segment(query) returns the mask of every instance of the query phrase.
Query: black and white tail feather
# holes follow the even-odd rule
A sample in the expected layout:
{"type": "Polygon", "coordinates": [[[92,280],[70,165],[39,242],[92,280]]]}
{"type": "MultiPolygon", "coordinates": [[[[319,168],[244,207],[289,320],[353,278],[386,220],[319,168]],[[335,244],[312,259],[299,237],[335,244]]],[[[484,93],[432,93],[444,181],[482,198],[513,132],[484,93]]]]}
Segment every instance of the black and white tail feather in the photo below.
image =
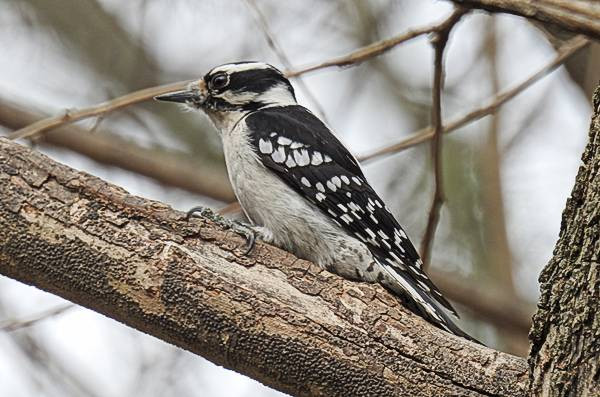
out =
{"type": "MultiPolygon", "coordinates": [[[[156,99],[185,103],[192,108],[204,110],[222,132],[225,149],[230,144],[228,163],[244,157],[245,146],[249,145],[253,160],[245,163],[244,167],[255,167],[252,162],[257,160],[271,175],[259,169],[249,175],[254,178],[275,176],[298,194],[302,206],[313,206],[319,210],[311,212],[331,221],[332,226],[321,232],[330,234],[332,229],[342,243],[347,242],[354,247],[367,247],[371,258],[356,264],[356,278],[371,281],[378,281],[400,298],[409,309],[438,327],[454,334],[473,340],[452,321],[450,316],[457,316],[456,311],[422,270],[423,263],[413,245],[400,225],[367,181],[357,161],[322,121],[305,108],[296,103],[293,87],[280,71],[265,63],[249,62],[222,65],[213,69],[187,90],[161,96],[156,99]],[[234,131],[243,131],[241,142],[231,143],[232,138],[225,138],[234,131]]],[[[268,206],[268,194],[259,203],[240,200],[242,206],[268,206]]],[[[313,226],[312,231],[320,234],[313,226]]]]}

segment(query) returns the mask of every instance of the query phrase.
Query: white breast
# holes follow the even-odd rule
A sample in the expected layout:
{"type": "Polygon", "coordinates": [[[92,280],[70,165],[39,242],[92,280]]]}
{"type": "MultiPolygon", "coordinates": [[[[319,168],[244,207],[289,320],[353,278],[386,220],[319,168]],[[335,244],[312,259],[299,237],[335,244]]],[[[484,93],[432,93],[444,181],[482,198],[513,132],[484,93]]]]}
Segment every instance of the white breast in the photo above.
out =
{"type": "Polygon", "coordinates": [[[304,258],[323,264],[331,263],[334,259],[327,253],[334,251],[331,246],[343,231],[330,220],[323,216],[321,212],[301,197],[276,176],[263,166],[248,140],[248,132],[245,122],[241,121],[232,132],[222,134],[224,150],[229,177],[235,193],[244,211],[252,223],[265,227],[272,232],[275,244],[304,258]]]}

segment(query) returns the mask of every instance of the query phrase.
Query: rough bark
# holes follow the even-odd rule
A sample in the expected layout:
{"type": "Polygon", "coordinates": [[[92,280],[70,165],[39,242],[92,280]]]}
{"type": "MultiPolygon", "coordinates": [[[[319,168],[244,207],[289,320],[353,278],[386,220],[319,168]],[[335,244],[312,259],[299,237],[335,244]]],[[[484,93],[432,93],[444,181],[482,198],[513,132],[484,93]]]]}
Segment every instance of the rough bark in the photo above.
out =
{"type": "Polygon", "coordinates": [[[521,16],[544,23],[549,23],[560,28],[577,33],[581,33],[593,38],[600,39],[600,5],[595,1],[551,0],[450,0],[455,3],[472,8],[477,8],[492,12],[499,12],[508,13],[521,16]]]}
{"type": "Polygon", "coordinates": [[[529,360],[531,372],[531,395],[550,396],[598,396],[600,392],[600,315],[598,309],[600,298],[600,268],[599,264],[600,242],[600,86],[596,91],[593,102],[595,111],[590,128],[589,142],[583,155],[583,164],[579,170],[574,188],[563,215],[560,236],[551,260],[540,275],[541,296],[530,337],[532,344],[529,360]]]}
{"type": "Polygon", "coordinates": [[[471,343],[440,331],[407,311],[381,287],[344,280],[290,254],[260,243],[249,257],[240,256],[243,240],[206,216],[187,223],[181,214],[163,204],[128,195],[124,190],[56,163],[41,154],[0,138],[0,273],[56,294],[256,379],[274,388],[294,395],[361,396],[524,395],[527,378],[526,362],[522,359],[471,343]]]}

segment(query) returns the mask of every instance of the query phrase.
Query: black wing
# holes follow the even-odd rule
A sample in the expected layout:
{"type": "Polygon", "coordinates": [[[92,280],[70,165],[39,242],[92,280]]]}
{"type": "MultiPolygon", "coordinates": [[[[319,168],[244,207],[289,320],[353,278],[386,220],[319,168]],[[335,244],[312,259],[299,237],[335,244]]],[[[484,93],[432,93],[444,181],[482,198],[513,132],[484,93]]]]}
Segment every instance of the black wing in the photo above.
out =
{"type": "Polygon", "coordinates": [[[333,219],[346,231],[366,244],[376,259],[395,278],[402,277],[403,281],[410,283],[410,288],[430,296],[446,308],[456,314],[453,308],[422,270],[422,262],[417,252],[402,228],[366,180],[356,160],[344,146],[318,118],[302,106],[284,106],[264,109],[249,115],[245,121],[252,132],[251,141],[262,163],[274,172],[291,187],[333,219]]]}

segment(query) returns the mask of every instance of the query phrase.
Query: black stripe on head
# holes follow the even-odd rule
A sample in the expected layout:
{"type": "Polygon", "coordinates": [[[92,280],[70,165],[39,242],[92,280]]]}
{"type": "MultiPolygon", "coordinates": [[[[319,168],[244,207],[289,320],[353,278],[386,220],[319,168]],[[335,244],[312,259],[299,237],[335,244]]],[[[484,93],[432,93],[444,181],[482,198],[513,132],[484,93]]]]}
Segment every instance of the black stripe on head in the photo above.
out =
{"type": "Polygon", "coordinates": [[[210,82],[213,77],[218,74],[225,73],[229,76],[229,84],[221,90],[214,90],[219,93],[228,90],[236,93],[249,92],[260,94],[267,91],[278,84],[284,85],[295,99],[295,93],[291,84],[281,71],[271,65],[264,63],[248,61],[220,65],[214,68],[205,75],[204,79],[210,89],[210,82]],[[235,66],[242,66],[241,70],[237,71],[235,66]],[[252,64],[256,64],[256,68],[251,68],[252,64]],[[248,66],[247,70],[243,66],[248,66]]]}
{"type": "Polygon", "coordinates": [[[230,76],[230,80],[229,89],[235,92],[254,92],[260,94],[279,84],[286,86],[290,92],[294,95],[293,89],[289,81],[278,71],[274,69],[252,69],[239,72],[233,72],[230,76]]]}

